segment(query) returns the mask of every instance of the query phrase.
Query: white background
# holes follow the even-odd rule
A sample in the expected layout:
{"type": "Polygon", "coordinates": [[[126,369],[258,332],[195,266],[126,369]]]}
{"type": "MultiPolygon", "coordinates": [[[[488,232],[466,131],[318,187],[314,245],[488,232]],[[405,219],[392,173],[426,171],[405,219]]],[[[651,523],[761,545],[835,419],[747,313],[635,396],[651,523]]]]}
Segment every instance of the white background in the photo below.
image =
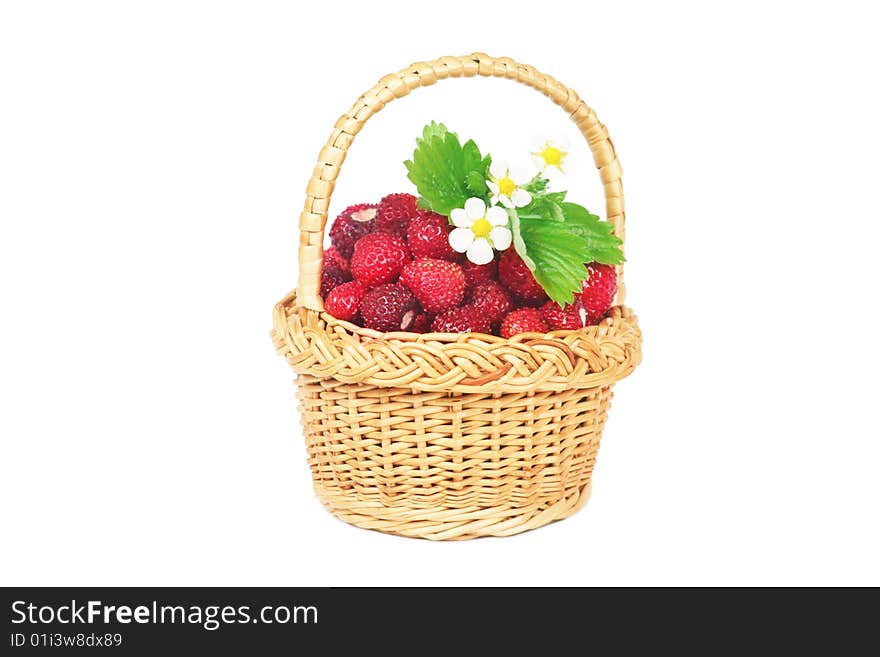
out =
{"type": "MultiPolygon", "coordinates": [[[[878,121],[876,24],[861,3],[659,3],[477,2],[391,3],[41,2],[4,2],[0,11],[0,277],[2,285],[0,360],[0,583],[24,585],[539,585],[880,584],[878,381],[878,121]],[[324,511],[311,491],[290,371],[268,340],[272,305],[295,285],[298,213],[315,158],[338,115],[381,76],[417,60],[476,50],[513,57],[547,71],[579,91],[609,127],[624,166],[628,221],[628,301],[638,312],[645,337],[643,365],[617,387],[588,505],[572,519],[513,538],[436,544],[350,528],[324,511]]],[[[563,113],[536,92],[503,80],[449,81],[412,94],[378,114],[360,135],[341,175],[332,210],[409,187],[402,164],[422,123],[437,118],[507,160],[524,153],[530,130],[576,134],[563,113]]],[[[585,144],[576,144],[572,197],[602,212],[601,192],[585,144]]]]}

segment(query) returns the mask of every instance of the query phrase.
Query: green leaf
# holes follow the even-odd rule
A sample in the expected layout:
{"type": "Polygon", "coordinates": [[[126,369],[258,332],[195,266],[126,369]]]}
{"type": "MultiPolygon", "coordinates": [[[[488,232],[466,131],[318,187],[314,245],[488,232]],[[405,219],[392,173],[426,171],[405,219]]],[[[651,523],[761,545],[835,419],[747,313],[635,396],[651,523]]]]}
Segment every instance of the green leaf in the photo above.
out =
{"type": "Polygon", "coordinates": [[[589,259],[589,252],[585,243],[565,228],[563,223],[537,218],[520,218],[518,224],[519,239],[513,241],[517,252],[532,271],[535,278],[551,299],[562,305],[572,302],[575,293],[581,289],[581,282],[586,276],[585,266],[589,259]]]}
{"type": "Polygon", "coordinates": [[[557,192],[553,193],[539,193],[533,196],[531,203],[527,206],[519,210],[520,216],[534,218],[544,218],[551,219],[555,221],[564,221],[564,214],[560,206],[565,197],[566,192],[557,192]]]}
{"type": "Polygon", "coordinates": [[[534,195],[545,191],[549,183],[547,179],[543,178],[539,174],[523,186],[524,189],[534,195]]]}
{"type": "Polygon", "coordinates": [[[437,213],[448,216],[453,209],[463,207],[466,200],[471,197],[477,197],[487,201],[489,196],[485,183],[491,158],[481,154],[476,144],[471,139],[462,146],[456,133],[449,132],[445,125],[432,122],[424,128],[411,160],[404,162],[410,180],[416,187],[421,197],[421,203],[437,213]]]}
{"type": "Polygon", "coordinates": [[[566,193],[564,190],[559,192],[545,193],[540,198],[548,202],[558,203],[562,203],[565,199],[566,193]]]}
{"type": "Polygon", "coordinates": [[[623,260],[620,240],[612,234],[612,226],[607,222],[603,222],[580,205],[563,201],[564,193],[560,196],[537,195],[529,206],[518,211],[508,210],[513,236],[514,247],[551,299],[562,305],[572,302],[575,293],[581,289],[581,282],[587,275],[586,264],[596,261],[606,264],[620,264],[623,260]]]}
{"type": "Polygon", "coordinates": [[[518,210],[512,209],[507,209],[512,235],[512,241],[516,251],[527,265],[533,272],[535,268],[535,263],[530,258],[524,241],[522,237],[520,220],[518,210]]]}
{"type": "Polygon", "coordinates": [[[467,189],[473,196],[484,197],[487,188],[485,176],[477,170],[473,170],[468,175],[465,182],[467,189]]]}
{"type": "Polygon", "coordinates": [[[622,241],[613,234],[613,227],[609,222],[601,221],[599,217],[590,213],[580,205],[566,202],[559,204],[565,216],[565,224],[567,228],[585,242],[591,254],[591,260],[610,265],[617,265],[624,263],[624,257],[622,251],[622,241]]]}
{"type": "Polygon", "coordinates": [[[435,137],[444,138],[448,131],[445,125],[441,123],[437,123],[433,120],[423,128],[423,133],[422,140],[429,140],[435,137]]]}

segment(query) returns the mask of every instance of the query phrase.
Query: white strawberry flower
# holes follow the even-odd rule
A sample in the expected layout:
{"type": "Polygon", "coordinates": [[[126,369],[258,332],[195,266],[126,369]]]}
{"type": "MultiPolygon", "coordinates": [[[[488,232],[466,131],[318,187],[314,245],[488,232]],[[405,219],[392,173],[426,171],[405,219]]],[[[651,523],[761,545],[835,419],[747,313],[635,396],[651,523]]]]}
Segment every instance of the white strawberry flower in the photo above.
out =
{"type": "Polygon", "coordinates": [[[507,228],[508,220],[507,212],[502,208],[497,206],[487,207],[482,199],[474,197],[465,201],[464,208],[453,209],[449,217],[455,226],[449,236],[449,243],[456,252],[466,253],[468,260],[477,265],[488,264],[494,257],[494,250],[503,251],[511,245],[512,239],[511,230],[507,228]]]}
{"type": "Polygon", "coordinates": [[[530,151],[534,162],[543,174],[552,173],[564,173],[564,168],[568,154],[568,140],[563,137],[544,137],[533,139],[530,144],[530,151]]]}
{"type": "Polygon", "coordinates": [[[489,173],[489,180],[485,181],[492,194],[491,201],[492,205],[496,205],[500,202],[504,207],[510,208],[525,207],[531,202],[531,194],[522,187],[530,181],[530,176],[524,171],[510,169],[506,163],[493,161],[490,166],[489,173]]]}

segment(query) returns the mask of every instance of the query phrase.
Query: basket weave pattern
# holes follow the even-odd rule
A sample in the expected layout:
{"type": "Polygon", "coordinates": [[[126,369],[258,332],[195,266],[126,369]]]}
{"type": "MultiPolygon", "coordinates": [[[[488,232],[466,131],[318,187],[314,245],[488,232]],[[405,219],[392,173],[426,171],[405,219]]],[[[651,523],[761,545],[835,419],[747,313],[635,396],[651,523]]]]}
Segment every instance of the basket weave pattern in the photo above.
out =
{"type": "Polygon", "coordinates": [[[563,392],[460,394],[353,385],[303,374],[298,381],[311,470],[318,496],[332,512],[354,525],[407,535],[438,539],[465,538],[486,533],[510,535],[570,514],[585,501],[611,394],[611,386],[563,392]]]}
{"type": "Polygon", "coordinates": [[[351,141],[365,121],[389,101],[444,77],[500,76],[512,78],[542,91],[568,111],[588,141],[604,183],[608,216],[618,236],[623,237],[623,199],[619,163],[604,126],[572,90],[527,66],[481,54],[422,62],[384,78],[341,117],[320,155],[301,218],[300,287],[275,306],[273,328],[275,346],[298,374],[300,408],[316,495],[331,512],[354,525],[402,535],[435,539],[458,539],[515,534],[571,515],[589,498],[590,481],[614,383],[632,372],[641,359],[641,335],[634,314],[622,304],[624,292],[620,283],[616,305],[598,326],[540,334],[519,334],[510,340],[483,334],[383,334],[335,319],[323,311],[319,290],[323,236],[333,184],[351,141]]]}

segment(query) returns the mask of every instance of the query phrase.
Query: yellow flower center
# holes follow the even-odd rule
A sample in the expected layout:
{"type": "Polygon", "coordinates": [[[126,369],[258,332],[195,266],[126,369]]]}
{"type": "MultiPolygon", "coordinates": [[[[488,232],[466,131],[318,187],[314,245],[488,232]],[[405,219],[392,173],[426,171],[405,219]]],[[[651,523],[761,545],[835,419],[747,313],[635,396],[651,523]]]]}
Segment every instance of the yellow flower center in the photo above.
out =
{"type": "Polygon", "coordinates": [[[560,166],[566,153],[555,147],[547,145],[539,154],[539,155],[545,162],[548,166],[560,166]]]}
{"type": "Polygon", "coordinates": [[[498,179],[497,184],[499,188],[499,193],[505,196],[509,196],[516,190],[516,185],[514,181],[508,176],[503,177],[498,179]]]}
{"type": "Polygon", "coordinates": [[[472,226],[471,229],[475,236],[484,238],[488,236],[492,229],[492,225],[486,218],[482,218],[475,221],[472,226]]]}

